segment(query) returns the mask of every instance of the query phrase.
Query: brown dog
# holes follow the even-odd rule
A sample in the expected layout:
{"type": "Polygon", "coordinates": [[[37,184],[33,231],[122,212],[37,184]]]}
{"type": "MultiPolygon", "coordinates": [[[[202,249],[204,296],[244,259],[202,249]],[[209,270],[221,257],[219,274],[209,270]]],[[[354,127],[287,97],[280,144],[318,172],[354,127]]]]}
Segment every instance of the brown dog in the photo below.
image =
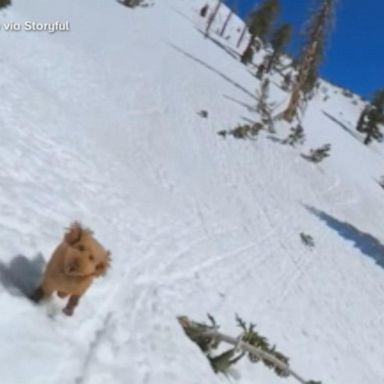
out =
{"type": "Polygon", "coordinates": [[[48,263],[41,283],[31,298],[37,302],[52,295],[55,291],[61,298],[69,296],[69,300],[63,311],[66,315],[71,316],[80,298],[85,292],[91,284],[95,277],[104,276],[110,264],[110,252],[105,250],[101,244],[93,237],[93,233],[90,230],[83,227],[78,222],[74,222],[67,231],[62,241],[56,249],[48,263]]]}

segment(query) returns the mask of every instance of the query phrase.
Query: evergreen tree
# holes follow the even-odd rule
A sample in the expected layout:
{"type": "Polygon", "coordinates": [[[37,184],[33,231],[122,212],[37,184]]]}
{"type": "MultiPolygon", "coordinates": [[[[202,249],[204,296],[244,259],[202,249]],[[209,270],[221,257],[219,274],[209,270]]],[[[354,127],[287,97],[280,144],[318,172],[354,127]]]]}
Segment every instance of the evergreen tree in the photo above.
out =
{"type": "Polygon", "coordinates": [[[364,120],[362,125],[361,132],[367,133],[364,142],[365,146],[369,144],[374,140],[381,142],[383,139],[383,134],[380,130],[380,124],[383,123],[383,116],[375,106],[371,106],[364,116],[364,120]]]}
{"type": "Polygon", "coordinates": [[[289,91],[290,89],[291,84],[292,80],[292,74],[290,73],[288,73],[284,75],[283,80],[282,86],[281,86],[284,91],[289,91]]]}
{"type": "Polygon", "coordinates": [[[247,64],[251,62],[253,58],[253,50],[254,48],[250,45],[249,44],[243,53],[241,57],[241,61],[243,64],[247,64]]]}
{"type": "Polygon", "coordinates": [[[228,374],[232,365],[236,364],[242,357],[247,357],[251,363],[262,363],[280,377],[285,378],[290,376],[302,384],[321,384],[321,382],[310,380],[306,380],[291,368],[289,364],[289,358],[285,355],[277,350],[276,346],[271,344],[268,339],[257,331],[255,323],[247,323],[236,314],[236,319],[237,325],[241,331],[241,336],[237,338],[220,332],[219,326],[211,315],[208,315],[209,320],[209,324],[194,321],[185,316],[179,316],[177,319],[188,338],[197,345],[208,360],[215,373],[219,373],[228,374]],[[221,353],[217,351],[221,343],[231,344],[232,348],[221,353]]]}
{"type": "Polygon", "coordinates": [[[305,140],[305,136],[303,127],[299,124],[295,127],[291,128],[291,132],[288,137],[284,140],[282,142],[283,144],[287,144],[294,147],[297,144],[303,144],[305,140]]]}
{"type": "Polygon", "coordinates": [[[11,0],[0,0],[0,9],[5,8],[11,5],[11,0]]]}
{"type": "Polygon", "coordinates": [[[307,41],[300,57],[297,63],[297,74],[290,99],[289,105],[283,114],[283,118],[288,121],[292,121],[298,110],[302,94],[309,91],[309,86],[314,81],[309,81],[311,75],[317,74],[317,68],[322,56],[325,36],[327,31],[328,31],[333,12],[335,0],[317,0],[322,2],[321,3],[318,9],[313,15],[306,29],[307,41]]]}
{"type": "Polygon", "coordinates": [[[301,232],[300,234],[300,238],[303,244],[309,248],[312,248],[316,245],[315,244],[313,237],[311,235],[301,232]]]}
{"type": "Polygon", "coordinates": [[[272,133],[274,132],[274,128],[273,119],[271,115],[271,111],[270,107],[268,103],[269,93],[269,89],[270,83],[269,79],[265,79],[261,84],[261,88],[259,94],[259,101],[257,107],[257,111],[260,113],[261,117],[262,124],[267,127],[268,131],[272,133]]]}
{"type": "Polygon", "coordinates": [[[263,126],[260,123],[256,123],[251,125],[250,124],[240,125],[234,129],[228,132],[235,138],[240,139],[256,139],[258,134],[262,130],[263,126]]]}
{"type": "Polygon", "coordinates": [[[361,114],[358,121],[357,128],[358,131],[366,134],[364,144],[368,145],[374,140],[381,142],[384,138],[383,134],[380,130],[380,125],[384,123],[384,89],[376,92],[370,105],[366,106],[361,114]]]}
{"type": "Polygon", "coordinates": [[[134,8],[138,6],[143,5],[144,0],[120,0],[120,4],[121,3],[126,6],[130,8],[134,8]]]}
{"type": "Polygon", "coordinates": [[[263,39],[267,36],[270,30],[272,24],[277,15],[279,8],[279,0],[264,0],[260,6],[250,14],[250,21],[248,29],[251,36],[255,36],[263,39]]]}
{"type": "Polygon", "coordinates": [[[260,123],[254,123],[253,125],[249,124],[239,125],[235,128],[227,131],[228,130],[222,130],[218,132],[217,133],[224,138],[228,135],[230,135],[237,139],[253,139],[253,140],[257,139],[257,136],[262,129],[263,129],[263,125],[260,123]]]}
{"type": "Polygon", "coordinates": [[[248,30],[250,34],[250,37],[247,48],[245,49],[243,54],[240,60],[245,64],[249,63],[252,59],[253,55],[253,48],[257,38],[262,40],[266,37],[270,30],[272,24],[277,15],[279,4],[278,0],[264,0],[260,6],[253,11],[250,15],[248,23],[248,30]],[[250,58],[250,60],[245,60],[250,58]]]}
{"type": "Polygon", "coordinates": [[[325,158],[330,156],[330,152],[331,146],[330,144],[326,144],[316,149],[311,149],[309,155],[302,155],[303,158],[314,163],[318,163],[325,159],[325,158]]]}
{"type": "Polygon", "coordinates": [[[209,15],[207,24],[205,33],[205,37],[208,37],[209,35],[210,29],[217,15],[222,3],[222,0],[218,0],[216,7],[214,9],[210,15],[209,15]]]}
{"type": "Polygon", "coordinates": [[[311,68],[308,74],[306,81],[303,85],[302,91],[304,99],[306,100],[310,100],[314,95],[315,90],[316,86],[318,83],[318,73],[316,68],[311,68]]]}
{"type": "MultiPolygon", "coordinates": [[[[260,80],[262,80],[266,71],[266,66],[265,61],[267,60],[264,60],[258,67],[256,74],[256,77],[260,80]]],[[[265,58],[268,60],[269,58],[270,57],[265,58]]]]}
{"type": "Polygon", "coordinates": [[[273,53],[269,58],[266,68],[267,74],[271,71],[278,61],[278,60],[289,42],[291,35],[291,31],[292,29],[290,25],[286,23],[280,26],[272,35],[270,43],[273,49],[273,53]]]}
{"type": "Polygon", "coordinates": [[[366,118],[366,114],[367,114],[369,109],[369,105],[367,106],[366,106],[360,115],[358,120],[356,128],[358,132],[363,132],[364,127],[366,118]]]}
{"type": "Polygon", "coordinates": [[[381,90],[376,91],[373,99],[372,104],[378,108],[380,112],[384,115],[384,89],[379,89],[381,90]]]}

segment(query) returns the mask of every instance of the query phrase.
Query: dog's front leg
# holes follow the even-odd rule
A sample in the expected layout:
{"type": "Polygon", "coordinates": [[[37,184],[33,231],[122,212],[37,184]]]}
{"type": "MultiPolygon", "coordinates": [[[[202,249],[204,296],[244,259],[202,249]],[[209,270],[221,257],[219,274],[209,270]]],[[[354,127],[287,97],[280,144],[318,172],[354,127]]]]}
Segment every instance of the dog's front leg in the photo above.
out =
{"type": "Polygon", "coordinates": [[[37,303],[41,301],[45,295],[44,296],[44,292],[41,286],[40,286],[30,295],[30,299],[35,302],[37,303]]]}
{"type": "Polygon", "coordinates": [[[63,310],[64,313],[68,316],[72,316],[75,308],[78,304],[80,297],[79,295],[71,295],[66,306],[63,310]]]}
{"type": "Polygon", "coordinates": [[[52,287],[48,284],[44,282],[29,296],[31,300],[37,303],[39,302],[43,299],[47,298],[52,295],[53,291],[54,291],[52,287]]]}

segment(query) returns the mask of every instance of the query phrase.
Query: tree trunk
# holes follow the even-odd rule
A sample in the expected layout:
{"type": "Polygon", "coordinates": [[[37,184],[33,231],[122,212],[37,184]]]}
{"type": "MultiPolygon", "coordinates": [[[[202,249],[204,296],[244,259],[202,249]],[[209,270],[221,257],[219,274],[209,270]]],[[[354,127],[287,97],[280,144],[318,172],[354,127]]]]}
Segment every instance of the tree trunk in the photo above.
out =
{"type": "Polygon", "coordinates": [[[292,92],[289,104],[287,108],[283,113],[282,115],[285,120],[289,122],[292,122],[296,114],[297,109],[300,101],[300,95],[301,93],[300,86],[298,86],[298,83],[296,83],[292,92]]]}
{"type": "MultiPolygon", "coordinates": [[[[241,62],[245,64],[252,61],[252,57],[249,61],[248,59],[248,55],[250,50],[253,50],[253,46],[256,38],[255,36],[251,36],[249,40],[248,44],[246,48],[241,56],[241,62]]],[[[252,54],[253,56],[253,53],[252,54]]]]}
{"type": "Polygon", "coordinates": [[[317,60],[316,56],[318,52],[318,49],[324,38],[324,33],[326,26],[326,24],[332,12],[333,0],[323,0],[323,3],[314,19],[313,30],[311,27],[310,37],[310,41],[304,50],[298,68],[298,72],[293,89],[290,101],[287,110],[282,113],[284,119],[290,122],[292,121],[298,109],[300,102],[300,97],[305,85],[308,80],[309,75],[314,68],[316,68],[317,60]]]}
{"type": "Polygon", "coordinates": [[[275,50],[269,59],[267,64],[266,67],[266,73],[268,73],[272,70],[274,65],[280,54],[281,53],[275,50]]]}
{"type": "Polygon", "coordinates": [[[369,106],[366,106],[362,112],[361,113],[356,127],[357,131],[362,132],[363,132],[363,128],[365,120],[369,110],[369,106]]]}
{"type": "Polygon", "coordinates": [[[304,85],[307,79],[314,59],[314,55],[316,51],[318,43],[317,41],[314,41],[309,47],[306,52],[302,61],[299,67],[298,72],[294,86],[292,92],[289,104],[286,111],[283,112],[283,117],[286,121],[291,122],[296,114],[300,103],[300,98],[302,91],[304,85]]]}

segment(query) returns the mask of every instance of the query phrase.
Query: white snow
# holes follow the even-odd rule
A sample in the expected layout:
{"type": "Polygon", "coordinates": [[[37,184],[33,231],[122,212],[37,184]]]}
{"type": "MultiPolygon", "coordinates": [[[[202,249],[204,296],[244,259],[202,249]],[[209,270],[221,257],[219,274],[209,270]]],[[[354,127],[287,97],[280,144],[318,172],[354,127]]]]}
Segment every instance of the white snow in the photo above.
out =
{"type": "MultiPolygon", "coordinates": [[[[234,313],[258,324],[258,330],[290,358],[291,366],[304,377],[328,384],[376,384],[384,381],[384,220],[384,192],[377,183],[383,173],[383,144],[364,145],[353,127],[364,104],[357,96],[348,99],[339,88],[323,81],[330,98],[325,101],[322,89],[310,104],[303,122],[307,139],[305,145],[294,149],[271,141],[266,132],[255,142],[221,138],[216,132],[259,118],[255,110],[259,81],[238,61],[236,46],[241,21],[235,17],[227,30],[228,39],[220,39],[215,32],[226,15],[224,8],[211,33],[217,43],[203,37],[204,22],[197,14],[204,0],[157,0],[152,7],[130,10],[111,0],[13,0],[13,6],[0,14],[0,23],[70,21],[71,32],[0,32],[0,88],[2,99],[0,106],[0,307],[0,383],[5,384],[120,384],[193,384],[227,382],[225,376],[215,376],[201,352],[184,335],[175,318],[180,314],[204,321],[207,311],[213,314],[225,332],[236,335],[234,313]],[[112,250],[113,264],[106,278],[97,280],[83,298],[72,319],[61,315],[59,298],[48,305],[35,306],[12,286],[12,277],[27,285],[60,240],[65,226],[76,219],[91,227],[103,244],[112,250]],[[299,155],[326,143],[332,144],[331,156],[317,166],[306,161],[299,155]],[[317,246],[310,252],[299,240],[300,231],[312,235],[317,246]],[[200,110],[208,110],[207,120],[197,115],[200,110]]],[[[295,382],[292,378],[280,379],[263,366],[240,362],[238,384],[295,382]]],[[[279,109],[288,96],[276,86],[282,79],[278,75],[272,76],[271,98],[279,109]]],[[[276,123],[277,135],[284,138],[289,132],[286,124],[276,123]]]]}

